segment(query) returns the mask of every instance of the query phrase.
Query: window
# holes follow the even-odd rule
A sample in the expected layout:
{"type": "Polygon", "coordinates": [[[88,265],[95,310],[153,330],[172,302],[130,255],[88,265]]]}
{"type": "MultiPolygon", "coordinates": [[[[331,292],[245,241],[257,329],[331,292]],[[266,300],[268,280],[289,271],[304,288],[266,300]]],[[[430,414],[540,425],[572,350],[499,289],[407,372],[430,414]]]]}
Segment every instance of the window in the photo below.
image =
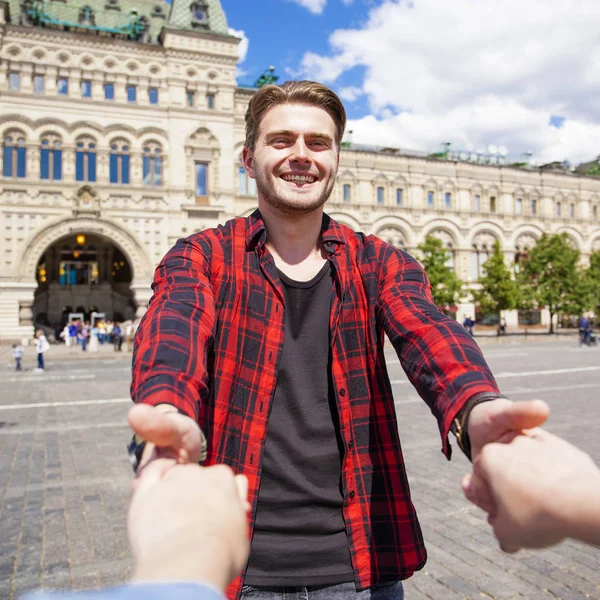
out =
{"type": "Polygon", "coordinates": [[[129,147],[122,143],[117,142],[110,145],[109,162],[109,183],[126,185],[130,183],[130,162],[129,147]]]}
{"type": "Polygon", "coordinates": [[[104,85],[104,96],[106,100],[114,100],[115,96],[114,95],[114,84],[112,83],[107,83],[105,84],[104,85]]]}
{"type": "Polygon", "coordinates": [[[20,74],[12,72],[8,75],[9,81],[9,89],[12,91],[19,91],[20,89],[20,74]]]}
{"type": "Polygon", "coordinates": [[[79,17],[78,21],[80,25],[89,26],[93,27],[96,25],[95,14],[92,8],[88,6],[84,6],[86,7],[81,8],[79,12],[79,17]]]}
{"type": "Polygon", "coordinates": [[[478,195],[474,195],[473,198],[473,212],[479,212],[480,210],[480,196],[478,195]]]}
{"type": "Polygon", "coordinates": [[[403,202],[403,190],[399,188],[396,191],[396,205],[398,206],[402,206],[403,202]]]}
{"type": "Polygon", "coordinates": [[[45,79],[43,75],[34,75],[33,80],[33,85],[34,93],[38,93],[40,94],[44,93],[45,89],[45,79]]]}
{"type": "Polygon", "coordinates": [[[96,182],[96,153],[95,142],[88,140],[77,141],[75,157],[76,163],[76,181],[81,181],[96,182]]]}
{"type": "Polygon", "coordinates": [[[210,110],[214,110],[215,106],[215,94],[209,93],[211,94],[207,94],[207,108],[210,110]]]}
{"type": "Polygon", "coordinates": [[[596,219],[598,218],[598,209],[597,205],[594,205],[592,209],[593,218],[596,219]]]}
{"type": "Polygon", "coordinates": [[[9,177],[26,178],[26,161],[27,155],[25,143],[25,139],[22,137],[15,138],[11,136],[6,136],[3,142],[3,177],[9,177]]]}
{"type": "Polygon", "coordinates": [[[445,207],[447,210],[451,209],[452,203],[452,197],[451,193],[447,192],[445,194],[445,207]]]}
{"type": "Polygon", "coordinates": [[[427,194],[427,208],[433,208],[434,206],[434,192],[432,191],[428,191],[427,194]]]}
{"type": "Polygon", "coordinates": [[[517,215],[521,215],[522,213],[522,200],[521,198],[517,198],[515,201],[515,214],[517,215]]]}
{"type": "Polygon", "coordinates": [[[494,196],[490,197],[490,211],[491,213],[495,213],[497,209],[496,206],[496,197],[492,197],[494,196]]]}
{"type": "Polygon", "coordinates": [[[127,86],[126,90],[127,96],[127,102],[131,103],[135,103],[136,102],[137,94],[137,90],[136,86],[127,86]]]}
{"type": "Polygon", "coordinates": [[[195,181],[196,197],[208,197],[208,167],[207,163],[195,163],[195,181]]]}
{"type": "Polygon", "coordinates": [[[351,185],[349,184],[344,184],[343,187],[343,201],[348,203],[351,202],[351,185]]]}
{"type": "Polygon", "coordinates": [[[161,149],[155,144],[150,144],[143,149],[143,181],[144,185],[158,186],[162,186],[162,160],[161,149]]]}
{"type": "Polygon", "coordinates": [[[154,105],[158,104],[159,100],[159,93],[158,88],[149,88],[148,92],[149,98],[149,103],[154,105]]]}
{"type": "Polygon", "coordinates": [[[569,216],[570,218],[574,218],[575,216],[575,205],[574,203],[570,203],[569,206],[569,216]]]}
{"type": "Polygon", "coordinates": [[[67,78],[58,78],[57,82],[57,86],[58,94],[61,95],[68,95],[69,87],[69,83],[67,78]]]}
{"type": "Polygon", "coordinates": [[[82,80],[81,83],[81,93],[83,98],[91,98],[92,96],[92,85],[91,81],[87,80],[82,80]]]}
{"type": "Polygon", "coordinates": [[[381,205],[384,204],[384,188],[382,187],[377,187],[377,204],[381,205]]]}
{"type": "Polygon", "coordinates": [[[558,217],[562,216],[561,215],[561,204],[560,202],[556,202],[555,205],[555,215],[558,217]]]}
{"type": "Polygon", "coordinates": [[[532,216],[536,216],[537,214],[537,200],[533,199],[535,200],[531,200],[531,214],[532,216]]]}
{"type": "Polygon", "coordinates": [[[186,93],[186,102],[188,107],[193,107],[195,104],[195,92],[193,91],[187,90],[186,93]]]}
{"type": "Polygon", "coordinates": [[[487,248],[484,244],[480,249],[474,243],[471,254],[470,277],[471,281],[477,281],[483,274],[483,270],[482,268],[487,261],[489,257],[489,253],[487,248]]]}
{"type": "Polygon", "coordinates": [[[241,160],[238,167],[238,191],[240,195],[245,195],[256,196],[256,183],[254,179],[249,176],[241,160]]]}
{"type": "Polygon", "coordinates": [[[41,143],[40,154],[40,179],[62,181],[62,148],[60,140],[49,138],[44,138],[41,143]]]}

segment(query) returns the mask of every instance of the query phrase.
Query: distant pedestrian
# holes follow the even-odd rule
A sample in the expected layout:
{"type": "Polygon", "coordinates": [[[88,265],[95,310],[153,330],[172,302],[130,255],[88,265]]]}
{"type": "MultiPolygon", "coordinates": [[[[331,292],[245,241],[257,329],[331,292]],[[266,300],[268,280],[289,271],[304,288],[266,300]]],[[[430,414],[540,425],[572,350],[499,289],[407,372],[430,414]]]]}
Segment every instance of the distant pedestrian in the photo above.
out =
{"type": "Polygon", "coordinates": [[[65,338],[67,346],[71,348],[75,348],[78,343],[78,326],[76,322],[71,321],[68,325],[68,338],[65,338]]]}
{"type": "Polygon", "coordinates": [[[86,351],[87,350],[87,346],[89,335],[89,331],[87,325],[88,324],[82,324],[80,330],[78,334],[78,340],[82,347],[82,351],[86,351]]]}
{"type": "Polygon", "coordinates": [[[103,320],[98,323],[98,337],[100,345],[102,345],[105,343],[107,336],[107,329],[106,324],[103,320]]]}
{"type": "Polygon", "coordinates": [[[39,373],[44,372],[45,368],[44,358],[44,354],[49,348],[49,344],[43,330],[39,329],[41,330],[37,330],[35,337],[36,350],[37,354],[37,368],[34,369],[34,371],[39,373]]]}
{"type": "Polygon", "coordinates": [[[467,330],[471,336],[473,336],[473,332],[474,322],[469,316],[466,316],[463,322],[463,325],[467,330]]]}
{"type": "Polygon", "coordinates": [[[498,336],[499,335],[506,335],[506,319],[503,317],[502,317],[499,322],[498,336]]]}
{"type": "Polygon", "coordinates": [[[92,353],[97,353],[99,346],[99,329],[95,323],[91,330],[89,350],[92,353]]]}
{"type": "Polygon", "coordinates": [[[114,351],[122,351],[123,337],[123,332],[119,323],[115,323],[112,331],[114,351]]]}
{"type": "Polygon", "coordinates": [[[24,352],[24,347],[20,344],[13,344],[12,349],[13,358],[15,359],[15,371],[22,371],[22,367],[21,362],[24,352]]]}
{"type": "Polygon", "coordinates": [[[589,320],[586,316],[581,316],[579,323],[580,346],[589,344],[588,343],[591,332],[591,329],[589,320]]]}

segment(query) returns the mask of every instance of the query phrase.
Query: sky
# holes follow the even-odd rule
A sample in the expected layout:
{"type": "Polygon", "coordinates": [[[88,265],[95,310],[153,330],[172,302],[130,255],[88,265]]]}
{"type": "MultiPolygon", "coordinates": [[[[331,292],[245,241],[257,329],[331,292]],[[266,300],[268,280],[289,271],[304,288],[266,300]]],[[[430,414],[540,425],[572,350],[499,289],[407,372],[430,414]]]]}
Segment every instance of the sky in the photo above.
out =
{"type": "Polygon", "coordinates": [[[238,84],[252,84],[264,70],[273,64],[280,83],[288,79],[313,79],[331,86],[343,99],[349,116],[346,138],[353,142],[432,152],[440,151],[443,142],[450,142],[454,150],[505,146],[514,159],[531,152],[533,164],[567,160],[573,164],[595,159],[600,153],[600,34],[600,4],[594,0],[581,0],[573,3],[557,0],[257,0],[222,0],[231,33],[241,38],[238,84]]]}

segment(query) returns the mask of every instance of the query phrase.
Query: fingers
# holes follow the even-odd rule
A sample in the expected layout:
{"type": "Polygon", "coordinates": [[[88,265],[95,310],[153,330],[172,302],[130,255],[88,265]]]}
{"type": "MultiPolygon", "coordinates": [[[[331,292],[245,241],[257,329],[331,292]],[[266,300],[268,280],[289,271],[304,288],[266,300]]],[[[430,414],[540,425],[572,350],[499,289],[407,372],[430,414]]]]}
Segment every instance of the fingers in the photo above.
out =
{"type": "Polygon", "coordinates": [[[159,446],[170,446],[179,447],[181,443],[182,432],[180,430],[179,423],[168,414],[162,413],[158,411],[152,406],[140,404],[131,408],[128,415],[128,421],[135,433],[145,440],[159,446]]]}
{"type": "Polygon", "coordinates": [[[543,424],[548,418],[550,410],[547,404],[541,400],[533,400],[524,402],[516,402],[506,406],[497,417],[506,430],[519,430],[536,428],[543,424]]]}
{"type": "Polygon", "coordinates": [[[495,501],[488,485],[483,478],[482,478],[475,473],[464,476],[461,482],[461,486],[466,498],[471,502],[486,512],[493,517],[496,513],[497,509],[495,501]]]}
{"type": "Polygon", "coordinates": [[[235,475],[235,483],[237,488],[238,494],[246,512],[250,512],[251,506],[248,500],[248,481],[246,476],[242,475],[235,475]]]}

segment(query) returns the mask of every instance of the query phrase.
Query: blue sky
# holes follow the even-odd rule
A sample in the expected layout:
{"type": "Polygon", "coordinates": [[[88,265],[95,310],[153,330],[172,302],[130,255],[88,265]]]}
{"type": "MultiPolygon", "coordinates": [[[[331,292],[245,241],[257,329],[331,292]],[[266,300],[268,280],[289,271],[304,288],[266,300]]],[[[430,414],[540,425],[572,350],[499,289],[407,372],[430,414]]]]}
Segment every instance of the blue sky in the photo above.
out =
{"type": "Polygon", "coordinates": [[[221,0],[232,32],[244,38],[244,56],[238,66],[240,83],[252,83],[271,64],[282,81],[293,78],[315,79],[333,87],[344,101],[354,142],[426,151],[438,151],[443,142],[451,142],[453,149],[507,147],[510,156],[517,158],[523,153],[532,153],[534,163],[568,160],[574,163],[595,159],[600,153],[600,45],[600,2],[567,3],[557,0],[359,0],[221,0]]]}

